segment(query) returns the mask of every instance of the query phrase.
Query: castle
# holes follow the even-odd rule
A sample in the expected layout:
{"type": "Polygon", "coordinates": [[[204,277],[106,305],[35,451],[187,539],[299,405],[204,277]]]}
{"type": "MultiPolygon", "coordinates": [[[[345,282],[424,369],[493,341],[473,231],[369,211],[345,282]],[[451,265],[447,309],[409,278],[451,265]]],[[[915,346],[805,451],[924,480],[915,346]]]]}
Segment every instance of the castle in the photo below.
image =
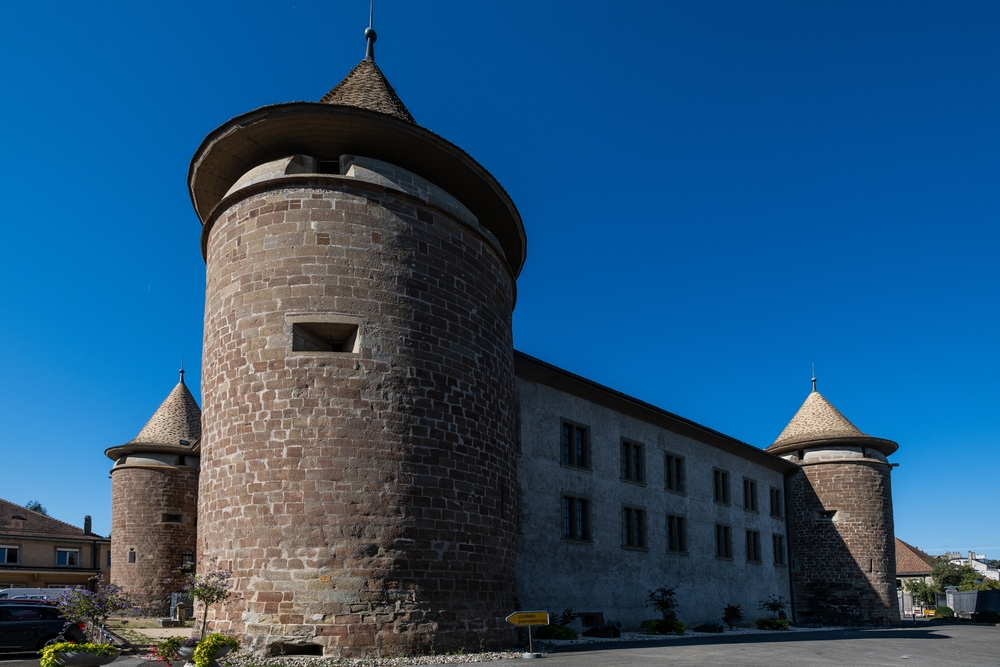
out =
{"type": "Polygon", "coordinates": [[[862,433],[814,390],[770,448],[763,450],[513,350],[511,318],[527,240],[518,210],[496,179],[460,148],[418,125],[374,62],[375,30],[367,29],[367,56],[318,103],[273,104],[236,117],[210,133],[192,158],[188,183],[202,227],[201,248],[207,267],[201,411],[182,379],[134,440],[106,451],[113,460],[112,580],[152,601],[171,591],[169,572],[184,563],[213,558],[233,572],[237,601],[210,610],[212,628],[242,635],[258,652],[347,656],[507,645],[517,636],[503,618],[517,609],[577,610],[589,624],[602,617],[634,627],[651,612],[643,607],[649,589],[676,586],[682,621],[718,619],[725,603],[753,610],[768,595],[783,595],[795,619],[870,625],[897,625],[889,455],[897,445],[862,433]]]}

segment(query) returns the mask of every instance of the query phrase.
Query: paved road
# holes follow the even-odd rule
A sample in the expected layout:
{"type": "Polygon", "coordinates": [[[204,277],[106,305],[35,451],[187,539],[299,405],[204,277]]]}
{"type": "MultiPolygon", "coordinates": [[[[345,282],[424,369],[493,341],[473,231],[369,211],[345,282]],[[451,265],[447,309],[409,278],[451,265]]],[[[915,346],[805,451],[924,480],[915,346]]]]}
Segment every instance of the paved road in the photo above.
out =
{"type": "MultiPolygon", "coordinates": [[[[964,667],[1000,667],[1000,627],[988,626],[928,626],[889,630],[815,632],[811,633],[748,635],[742,637],[694,638],[651,646],[646,642],[581,647],[577,650],[549,654],[533,663],[546,667],[660,667],[665,665],[682,667],[712,665],[732,667],[917,667],[959,666],[964,667]]],[[[493,662],[497,667],[530,664],[523,660],[493,662]]]]}

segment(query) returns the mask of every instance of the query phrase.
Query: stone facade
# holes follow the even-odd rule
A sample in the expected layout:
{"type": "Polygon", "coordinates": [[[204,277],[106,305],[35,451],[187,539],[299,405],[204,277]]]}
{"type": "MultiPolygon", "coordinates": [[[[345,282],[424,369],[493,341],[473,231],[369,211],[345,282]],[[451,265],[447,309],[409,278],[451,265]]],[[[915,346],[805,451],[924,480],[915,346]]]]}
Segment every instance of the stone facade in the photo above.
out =
{"type": "Polygon", "coordinates": [[[195,459],[177,465],[177,455],[131,455],[112,470],[112,532],[111,567],[112,581],[131,593],[152,613],[161,616],[169,612],[169,593],[179,591],[182,585],[176,572],[188,558],[193,565],[195,555],[198,477],[195,459]]]}
{"type": "Polygon", "coordinates": [[[797,615],[801,617],[822,617],[825,623],[852,625],[899,625],[895,578],[895,554],[890,475],[887,463],[870,460],[866,461],[803,464],[801,470],[789,478],[789,513],[793,570],[792,583],[797,615]]]}
{"type": "Polygon", "coordinates": [[[500,644],[512,635],[502,617],[516,606],[513,582],[515,504],[511,322],[513,280],[497,250],[481,234],[442,211],[396,189],[343,176],[314,175],[293,187],[283,178],[246,188],[216,220],[208,238],[203,386],[204,432],[200,502],[200,552],[214,555],[233,570],[242,600],[215,612],[213,629],[247,634],[258,648],[298,652],[319,645],[325,654],[346,656],[381,651],[394,653],[500,644]],[[357,327],[348,350],[294,351],[295,327],[318,323],[357,327]]]}

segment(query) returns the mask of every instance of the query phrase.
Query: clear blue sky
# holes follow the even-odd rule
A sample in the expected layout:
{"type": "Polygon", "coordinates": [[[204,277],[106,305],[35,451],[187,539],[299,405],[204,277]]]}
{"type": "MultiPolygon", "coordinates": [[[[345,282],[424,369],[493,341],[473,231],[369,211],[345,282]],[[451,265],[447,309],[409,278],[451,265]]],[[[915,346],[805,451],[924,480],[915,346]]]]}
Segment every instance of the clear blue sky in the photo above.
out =
{"type": "MultiPolygon", "coordinates": [[[[500,180],[522,212],[530,244],[514,320],[518,349],[764,448],[772,442],[808,394],[811,363],[815,363],[821,392],[863,431],[900,442],[893,479],[897,536],[929,551],[974,549],[1000,558],[995,498],[1000,471],[1000,317],[997,306],[1000,189],[1000,5],[994,2],[486,2],[377,0],[378,62],[418,122],[464,148],[500,180]]],[[[0,497],[19,503],[37,498],[57,517],[79,525],[91,513],[97,532],[110,531],[110,484],[104,448],[131,440],[173,386],[182,355],[198,394],[205,272],[186,184],[188,161],[205,134],[231,117],[264,104],[318,99],[364,56],[365,0],[331,2],[27,2],[6,4],[0,24],[0,220],[3,232],[0,303],[0,497]]]]}

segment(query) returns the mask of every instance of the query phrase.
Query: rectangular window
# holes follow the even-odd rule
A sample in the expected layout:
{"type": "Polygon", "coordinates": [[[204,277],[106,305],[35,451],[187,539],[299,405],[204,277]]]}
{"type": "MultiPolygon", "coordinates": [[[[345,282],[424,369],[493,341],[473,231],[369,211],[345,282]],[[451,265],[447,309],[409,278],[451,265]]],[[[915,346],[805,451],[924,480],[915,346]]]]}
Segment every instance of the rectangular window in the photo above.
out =
{"type": "Polygon", "coordinates": [[[744,510],[758,512],[757,482],[755,480],[744,478],[743,483],[743,498],[744,510]]]}
{"type": "Polygon", "coordinates": [[[563,518],[562,533],[563,539],[578,540],[590,540],[589,515],[589,504],[587,499],[563,496],[562,501],[562,514],[563,518]]]}
{"type": "Polygon", "coordinates": [[[19,561],[19,548],[14,546],[0,546],[0,565],[16,565],[19,561]]]}
{"type": "Polygon", "coordinates": [[[778,535],[773,535],[772,538],[774,558],[774,565],[786,565],[785,544],[785,540],[784,536],[778,535]]]}
{"type": "Polygon", "coordinates": [[[170,514],[166,513],[162,514],[161,523],[178,523],[178,524],[183,522],[183,518],[181,514],[170,514]]]}
{"type": "Polygon", "coordinates": [[[646,547],[645,511],[641,509],[629,507],[624,507],[622,513],[622,545],[625,547],[646,547]]]}
{"type": "Polygon", "coordinates": [[[716,558],[732,559],[732,547],[731,530],[730,526],[722,525],[716,525],[716,558]]]}
{"type": "Polygon", "coordinates": [[[714,499],[716,503],[730,504],[730,492],[729,473],[716,468],[713,472],[714,494],[714,499]]]}
{"type": "Polygon", "coordinates": [[[358,353],[358,325],[351,323],[313,322],[301,322],[292,324],[292,351],[358,353]]]}
{"type": "Polygon", "coordinates": [[[746,533],[746,560],[750,562],[762,562],[762,557],[760,535],[759,531],[748,530],[746,533]]]}
{"type": "Polygon", "coordinates": [[[671,454],[666,454],[664,475],[665,481],[665,489],[681,493],[685,491],[684,476],[684,458],[671,454]]]}
{"type": "Polygon", "coordinates": [[[682,553],[687,552],[686,535],[686,522],[683,516],[667,515],[667,551],[682,553]]]}
{"type": "Polygon", "coordinates": [[[56,548],[56,564],[60,566],[79,566],[79,549],[66,549],[56,548]]]}
{"type": "Polygon", "coordinates": [[[782,490],[771,487],[770,492],[770,513],[772,517],[783,518],[784,512],[782,490]]]}
{"type": "Polygon", "coordinates": [[[563,464],[585,469],[590,467],[589,444],[589,428],[563,421],[561,432],[561,460],[563,464]]]}
{"type": "Polygon", "coordinates": [[[130,547],[128,554],[128,563],[132,563],[132,564],[136,563],[136,553],[134,549],[130,547]]]}
{"type": "Polygon", "coordinates": [[[640,482],[645,482],[644,468],[644,448],[642,444],[628,441],[622,441],[621,446],[621,478],[625,480],[640,482]]]}
{"type": "Polygon", "coordinates": [[[111,567],[111,552],[110,548],[107,552],[106,565],[107,567],[111,567]]]}

